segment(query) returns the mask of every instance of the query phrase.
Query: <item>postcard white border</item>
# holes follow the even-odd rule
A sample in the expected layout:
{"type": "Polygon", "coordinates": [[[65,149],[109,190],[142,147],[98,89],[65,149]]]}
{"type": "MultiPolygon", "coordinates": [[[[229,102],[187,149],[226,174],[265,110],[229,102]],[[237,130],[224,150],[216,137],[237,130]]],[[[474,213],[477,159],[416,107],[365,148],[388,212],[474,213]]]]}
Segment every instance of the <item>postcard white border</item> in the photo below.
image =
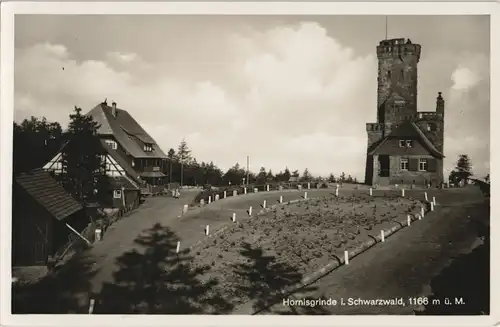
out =
{"type": "MultiPolygon", "coordinates": [[[[160,326],[168,325],[179,326],[325,326],[360,326],[364,325],[381,326],[421,325],[430,326],[491,326],[500,323],[499,278],[491,278],[491,316],[461,316],[441,317],[419,316],[211,316],[207,315],[171,316],[105,316],[83,315],[10,315],[10,287],[11,273],[10,268],[11,224],[12,136],[14,81],[14,14],[131,14],[135,15],[150,14],[188,14],[205,15],[216,14],[239,15],[373,15],[455,15],[480,14],[491,15],[490,35],[491,41],[491,90],[497,90],[491,93],[491,122],[499,121],[500,89],[499,75],[500,71],[500,4],[492,2],[230,2],[19,2],[2,3],[1,12],[1,45],[0,134],[0,193],[1,227],[0,231],[1,259],[0,263],[1,271],[1,325],[16,326],[160,326]]],[[[492,197],[498,195],[494,170],[499,146],[498,135],[495,126],[491,126],[491,163],[492,197]]],[[[500,263],[497,256],[500,242],[496,237],[491,237],[491,276],[498,276],[500,263]]],[[[491,206],[491,217],[499,217],[499,205],[493,200],[491,206]]],[[[499,222],[491,218],[491,235],[497,235],[499,222]]]]}

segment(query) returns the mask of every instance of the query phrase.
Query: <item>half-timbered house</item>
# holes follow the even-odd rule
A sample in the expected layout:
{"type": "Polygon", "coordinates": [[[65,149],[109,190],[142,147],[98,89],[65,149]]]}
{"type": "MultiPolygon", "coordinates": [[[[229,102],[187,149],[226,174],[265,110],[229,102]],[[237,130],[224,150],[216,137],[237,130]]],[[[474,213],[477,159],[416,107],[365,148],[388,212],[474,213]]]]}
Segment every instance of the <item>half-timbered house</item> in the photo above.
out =
{"type": "MultiPolygon", "coordinates": [[[[101,139],[101,151],[102,149],[101,162],[104,167],[109,183],[109,192],[106,197],[101,198],[103,202],[101,205],[105,208],[128,211],[138,206],[141,194],[141,187],[144,183],[138,174],[129,164],[109,143],[106,139],[101,139]]],[[[43,167],[44,170],[53,172],[56,176],[63,173],[62,154],[64,146],[57,155],[43,167]]]]}
{"type": "Polygon", "coordinates": [[[126,110],[117,108],[117,104],[114,101],[110,107],[106,102],[102,102],[86,114],[92,116],[94,120],[100,124],[98,132],[100,137],[124,160],[140,177],[143,182],[141,192],[146,195],[163,193],[167,182],[167,176],[163,172],[165,171],[167,156],[156,142],[126,110]]]}

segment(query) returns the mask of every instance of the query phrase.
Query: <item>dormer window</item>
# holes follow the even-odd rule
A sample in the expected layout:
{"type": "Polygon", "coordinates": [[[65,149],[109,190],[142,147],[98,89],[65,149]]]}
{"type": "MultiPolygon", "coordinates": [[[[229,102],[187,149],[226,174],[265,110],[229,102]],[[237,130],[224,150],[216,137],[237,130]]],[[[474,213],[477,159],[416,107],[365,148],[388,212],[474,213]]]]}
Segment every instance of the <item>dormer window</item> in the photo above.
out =
{"type": "Polygon", "coordinates": [[[411,148],[412,146],[412,140],[399,140],[399,147],[402,148],[411,148]]]}
{"type": "Polygon", "coordinates": [[[105,140],[106,143],[111,149],[116,150],[117,150],[117,143],[113,140],[105,140]]]}
{"type": "Polygon", "coordinates": [[[149,143],[146,143],[144,146],[144,151],[147,152],[152,152],[153,150],[153,145],[149,143]]]}

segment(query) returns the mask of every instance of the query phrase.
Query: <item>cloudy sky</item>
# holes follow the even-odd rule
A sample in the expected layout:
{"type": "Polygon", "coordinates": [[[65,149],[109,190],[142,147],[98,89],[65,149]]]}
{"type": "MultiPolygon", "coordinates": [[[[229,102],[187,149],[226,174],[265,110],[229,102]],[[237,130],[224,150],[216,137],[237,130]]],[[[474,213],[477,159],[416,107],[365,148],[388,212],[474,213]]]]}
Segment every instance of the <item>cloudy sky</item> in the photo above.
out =
{"type": "MultiPolygon", "coordinates": [[[[225,170],[237,162],[245,164],[247,155],[251,157],[250,170],[257,171],[262,166],[278,171],[286,167],[302,170],[307,167],[313,174],[346,173],[363,180],[367,138],[365,122],[375,122],[377,74],[376,44],[385,37],[385,16],[92,16],[23,16],[17,15],[15,23],[15,119],[19,121],[30,116],[44,116],[65,126],[75,105],[87,111],[106,98],[132,114],[167,152],[185,138],[198,160],[213,161],[225,170]]],[[[388,27],[388,37],[407,37],[423,46],[419,69],[419,111],[433,111],[438,90],[445,96],[445,173],[452,167],[459,153],[470,154],[477,175],[481,177],[489,171],[489,116],[489,16],[390,16],[388,27]]]]}

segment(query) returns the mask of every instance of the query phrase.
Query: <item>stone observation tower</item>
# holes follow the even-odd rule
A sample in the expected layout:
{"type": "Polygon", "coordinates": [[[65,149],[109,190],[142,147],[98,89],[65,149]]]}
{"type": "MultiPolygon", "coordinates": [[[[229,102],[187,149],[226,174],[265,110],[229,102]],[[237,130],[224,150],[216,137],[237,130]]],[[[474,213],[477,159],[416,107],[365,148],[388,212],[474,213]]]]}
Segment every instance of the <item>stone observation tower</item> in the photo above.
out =
{"type": "Polygon", "coordinates": [[[438,94],[435,111],[417,112],[417,103],[418,64],[420,59],[421,45],[413,43],[408,39],[398,38],[381,41],[376,49],[378,60],[377,108],[376,123],[367,123],[366,128],[368,136],[366,172],[365,180],[367,184],[431,184],[441,183],[443,177],[442,168],[444,129],[444,100],[440,91],[438,94]]]}

